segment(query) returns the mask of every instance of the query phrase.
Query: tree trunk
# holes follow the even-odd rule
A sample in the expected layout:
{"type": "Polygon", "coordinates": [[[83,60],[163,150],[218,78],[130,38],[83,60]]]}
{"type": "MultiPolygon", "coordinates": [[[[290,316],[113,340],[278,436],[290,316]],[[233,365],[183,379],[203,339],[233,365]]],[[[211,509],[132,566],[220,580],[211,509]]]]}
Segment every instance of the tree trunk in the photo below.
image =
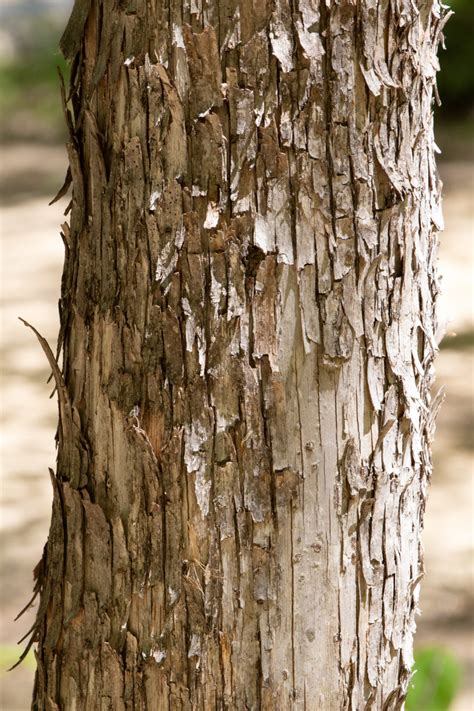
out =
{"type": "Polygon", "coordinates": [[[68,147],[73,188],[69,225],[62,225],[66,251],[61,303],[62,374],[55,368],[60,407],[59,448],[51,528],[38,579],[41,598],[33,639],[39,644],[33,709],[220,709],[309,710],[402,708],[409,681],[419,584],[423,571],[420,537],[431,463],[429,447],[435,409],[429,395],[436,342],[436,231],[440,227],[439,182],[435,169],[431,103],[437,65],[436,49],[444,21],[438,0],[78,0],[62,41],[63,52],[73,61],[68,118],[71,136],[68,147]]]}

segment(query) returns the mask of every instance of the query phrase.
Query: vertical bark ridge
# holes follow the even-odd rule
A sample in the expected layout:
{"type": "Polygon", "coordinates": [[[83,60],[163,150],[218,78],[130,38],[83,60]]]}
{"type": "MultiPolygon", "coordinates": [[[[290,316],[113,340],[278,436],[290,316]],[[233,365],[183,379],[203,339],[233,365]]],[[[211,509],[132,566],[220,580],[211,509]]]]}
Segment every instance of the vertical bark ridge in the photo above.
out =
{"type": "Polygon", "coordinates": [[[36,631],[38,659],[33,709],[394,709],[402,707],[410,675],[418,588],[423,569],[420,535],[431,464],[429,444],[434,422],[429,395],[436,342],[436,231],[442,226],[430,107],[437,66],[436,50],[445,19],[438,1],[213,0],[78,0],[61,44],[65,55],[74,59],[69,103],[71,132],[68,148],[73,186],[69,225],[63,225],[66,252],[61,301],[63,372],[69,403],[59,440],[51,529],[43,561],[44,575],[36,631]]]}

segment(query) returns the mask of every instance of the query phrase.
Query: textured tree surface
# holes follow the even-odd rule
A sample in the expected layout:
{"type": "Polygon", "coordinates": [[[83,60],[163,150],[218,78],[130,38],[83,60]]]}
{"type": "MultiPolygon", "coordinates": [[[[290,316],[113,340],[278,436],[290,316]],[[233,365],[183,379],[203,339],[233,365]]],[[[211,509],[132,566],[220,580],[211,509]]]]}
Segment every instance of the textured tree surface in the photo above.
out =
{"type": "Polygon", "coordinates": [[[401,708],[409,680],[419,584],[423,571],[420,537],[431,463],[429,447],[436,405],[430,401],[433,356],[436,350],[436,231],[442,226],[431,120],[437,46],[445,20],[437,0],[77,0],[61,46],[72,62],[71,88],[64,98],[70,133],[68,148],[73,196],[63,233],[66,249],[61,301],[62,374],[51,358],[60,400],[59,448],[51,528],[37,582],[41,601],[32,641],[39,643],[33,709],[310,710],[401,708]]]}

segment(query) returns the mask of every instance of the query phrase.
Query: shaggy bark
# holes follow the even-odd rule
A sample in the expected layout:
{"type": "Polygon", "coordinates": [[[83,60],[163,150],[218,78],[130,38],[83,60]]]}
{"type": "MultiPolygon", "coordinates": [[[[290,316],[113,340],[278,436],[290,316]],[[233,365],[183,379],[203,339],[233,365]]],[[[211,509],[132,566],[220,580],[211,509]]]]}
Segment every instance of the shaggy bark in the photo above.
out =
{"type": "Polygon", "coordinates": [[[33,709],[391,709],[401,708],[409,680],[419,585],[423,570],[420,536],[431,464],[429,447],[435,409],[429,395],[436,342],[436,233],[441,224],[432,124],[432,96],[437,66],[436,49],[444,21],[438,0],[206,0],[77,0],[61,49],[73,61],[70,93],[65,104],[70,131],[68,148],[73,191],[69,224],[62,225],[66,251],[60,307],[63,369],[54,368],[60,404],[59,448],[51,528],[38,579],[41,600],[33,638],[39,646],[33,709]]]}

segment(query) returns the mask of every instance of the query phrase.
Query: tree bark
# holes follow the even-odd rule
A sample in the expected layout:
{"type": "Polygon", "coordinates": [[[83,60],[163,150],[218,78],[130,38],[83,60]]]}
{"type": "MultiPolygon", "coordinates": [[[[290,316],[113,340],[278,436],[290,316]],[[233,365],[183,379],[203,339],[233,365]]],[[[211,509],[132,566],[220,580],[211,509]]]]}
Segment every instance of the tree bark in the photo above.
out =
{"type": "Polygon", "coordinates": [[[51,528],[38,578],[41,598],[33,639],[38,645],[33,709],[264,709],[401,709],[410,676],[419,584],[423,571],[420,537],[431,463],[429,446],[437,403],[431,403],[432,361],[436,348],[436,233],[441,224],[432,124],[432,96],[437,66],[436,49],[445,19],[437,0],[77,0],[61,46],[72,62],[71,88],[65,104],[70,133],[68,148],[73,189],[69,224],[62,225],[66,251],[60,307],[63,368],[55,370],[60,405],[59,445],[51,528]]]}

